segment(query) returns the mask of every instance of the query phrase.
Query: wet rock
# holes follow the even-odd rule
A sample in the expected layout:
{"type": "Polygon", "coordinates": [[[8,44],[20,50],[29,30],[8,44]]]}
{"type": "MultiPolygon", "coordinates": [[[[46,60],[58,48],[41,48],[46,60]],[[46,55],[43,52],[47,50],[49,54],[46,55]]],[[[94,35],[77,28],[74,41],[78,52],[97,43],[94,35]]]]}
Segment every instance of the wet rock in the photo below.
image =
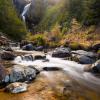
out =
{"type": "Polygon", "coordinates": [[[34,50],[34,48],[32,44],[28,44],[24,46],[23,45],[22,50],[24,50],[30,51],[34,50]]]}
{"type": "Polygon", "coordinates": [[[6,77],[7,74],[7,70],[3,67],[5,66],[0,65],[0,83],[1,85],[4,81],[5,76],[6,77]]]}
{"type": "Polygon", "coordinates": [[[17,56],[13,55],[15,54],[9,51],[4,51],[6,52],[1,53],[1,59],[4,60],[15,60],[13,59],[17,56]]]}
{"type": "Polygon", "coordinates": [[[34,61],[34,56],[32,55],[23,55],[25,56],[20,56],[21,58],[21,60],[28,61],[34,61]]]}
{"type": "Polygon", "coordinates": [[[96,54],[92,52],[88,52],[83,50],[78,50],[70,52],[73,54],[80,55],[85,55],[83,56],[91,57],[92,58],[98,56],[96,54]]]}
{"type": "Polygon", "coordinates": [[[96,61],[93,65],[92,63],[91,69],[91,72],[95,73],[99,73],[100,75],[100,60],[96,61]]]}
{"type": "Polygon", "coordinates": [[[44,59],[42,60],[46,59],[46,56],[43,54],[44,55],[40,54],[42,55],[37,55],[33,54],[35,55],[27,55],[21,56],[21,59],[25,61],[32,61],[37,60],[41,60],[44,59]]]}
{"type": "Polygon", "coordinates": [[[5,88],[5,91],[12,93],[19,93],[27,91],[28,85],[26,83],[14,82],[16,83],[12,83],[5,88]]]}
{"type": "Polygon", "coordinates": [[[39,51],[43,51],[44,47],[43,46],[39,46],[34,48],[36,49],[34,50],[39,51]]]}
{"type": "Polygon", "coordinates": [[[43,70],[46,71],[56,71],[63,70],[61,68],[57,67],[44,67],[43,70]]]}
{"type": "Polygon", "coordinates": [[[92,47],[92,51],[93,50],[97,52],[99,49],[100,51],[100,43],[95,45],[92,47]]]}
{"type": "Polygon", "coordinates": [[[79,63],[82,64],[92,64],[96,61],[95,60],[86,56],[82,55],[77,55],[79,56],[76,56],[78,60],[79,63]]]}
{"type": "Polygon", "coordinates": [[[60,58],[69,57],[71,53],[70,54],[71,50],[68,48],[57,48],[53,51],[52,56],[52,57],[56,57],[60,58]]]}
{"type": "Polygon", "coordinates": [[[28,67],[17,65],[15,65],[12,69],[10,73],[10,82],[25,82],[25,81],[29,82],[36,78],[37,74],[37,70],[34,68],[28,67]]]}
{"type": "Polygon", "coordinates": [[[49,62],[49,59],[45,59],[41,62],[49,62]]]}
{"type": "Polygon", "coordinates": [[[91,72],[96,74],[100,74],[100,60],[96,61],[94,64],[88,65],[85,66],[84,71],[91,72]]]}
{"type": "Polygon", "coordinates": [[[38,55],[37,55],[33,57],[35,58],[33,59],[37,60],[46,59],[46,56],[38,55]]]}
{"type": "Polygon", "coordinates": [[[8,51],[14,52],[13,51],[10,47],[9,47],[8,47],[3,50],[8,51]]]}
{"type": "Polygon", "coordinates": [[[30,68],[34,69],[36,71],[36,75],[40,73],[39,69],[38,71],[34,66],[27,66],[30,68]]]}
{"type": "Polygon", "coordinates": [[[76,50],[78,51],[74,51],[70,52],[72,53],[72,60],[76,61],[82,64],[93,64],[94,63],[97,56],[96,54],[92,52],[88,52],[83,50],[76,50]]]}

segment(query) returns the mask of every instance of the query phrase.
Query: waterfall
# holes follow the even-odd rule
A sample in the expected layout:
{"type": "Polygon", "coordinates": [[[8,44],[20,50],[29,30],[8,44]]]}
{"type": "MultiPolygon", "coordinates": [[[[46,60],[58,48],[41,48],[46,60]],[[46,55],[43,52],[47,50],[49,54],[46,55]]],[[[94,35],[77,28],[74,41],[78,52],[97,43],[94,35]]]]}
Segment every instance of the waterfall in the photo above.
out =
{"type": "Polygon", "coordinates": [[[25,6],[23,11],[21,15],[24,22],[26,22],[26,20],[25,16],[31,5],[31,3],[30,3],[25,6]]]}

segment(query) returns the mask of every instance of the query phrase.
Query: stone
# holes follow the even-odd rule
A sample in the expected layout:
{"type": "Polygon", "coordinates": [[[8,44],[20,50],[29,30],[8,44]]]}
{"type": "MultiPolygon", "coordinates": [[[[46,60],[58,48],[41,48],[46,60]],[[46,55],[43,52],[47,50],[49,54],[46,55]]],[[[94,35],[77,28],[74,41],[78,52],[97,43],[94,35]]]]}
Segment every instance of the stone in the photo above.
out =
{"type": "Polygon", "coordinates": [[[17,65],[15,65],[12,69],[10,73],[10,80],[11,84],[13,82],[25,82],[25,81],[29,82],[36,78],[37,74],[37,70],[34,68],[29,67],[27,66],[28,67],[17,65]]]}
{"type": "Polygon", "coordinates": [[[5,91],[12,93],[19,93],[27,91],[28,85],[26,83],[14,82],[16,83],[12,83],[7,86],[6,85],[5,91]]]}
{"type": "Polygon", "coordinates": [[[64,48],[60,47],[62,48],[57,48],[53,51],[52,56],[52,57],[56,57],[60,58],[69,57],[71,53],[69,52],[71,52],[70,48],[64,48]]]}
{"type": "Polygon", "coordinates": [[[34,48],[32,44],[28,44],[24,46],[23,45],[22,50],[24,50],[30,51],[34,50],[34,48]]]}
{"type": "Polygon", "coordinates": [[[30,54],[32,55],[28,54],[27,55],[21,56],[20,56],[22,60],[27,61],[42,60],[46,59],[46,56],[43,54],[38,55],[40,54],[30,54]]]}
{"type": "Polygon", "coordinates": [[[39,51],[43,51],[44,47],[43,46],[39,46],[34,48],[36,49],[34,50],[39,51]]]}
{"type": "Polygon", "coordinates": [[[46,56],[39,55],[35,55],[34,58],[36,60],[46,59],[46,56]]]}
{"type": "Polygon", "coordinates": [[[1,59],[4,60],[14,60],[16,56],[15,55],[14,53],[9,51],[4,51],[6,52],[1,53],[1,59]]]}
{"type": "Polygon", "coordinates": [[[98,56],[96,54],[92,52],[88,52],[83,50],[78,50],[70,52],[73,54],[80,55],[85,55],[83,56],[91,57],[92,58],[98,56]]]}
{"type": "Polygon", "coordinates": [[[46,71],[56,71],[63,70],[61,68],[57,67],[44,67],[43,70],[46,71]]]}
{"type": "Polygon", "coordinates": [[[79,62],[81,64],[93,64],[95,62],[97,55],[96,54],[92,52],[88,52],[83,50],[76,50],[78,51],[73,51],[71,52],[72,58],[72,60],[79,62]]]}
{"type": "Polygon", "coordinates": [[[0,84],[2,84],[3,83],[6,76],[7,74],[7,70],[3,67],[5,66],[0,65],[0,84]]]}
{"type": "Polygon", "coordinates": [[[95,63],[88,65],[85,66],[84,71],[89,72],[96,74],[100,74],[100,60],[97,60],[95,63]]]}
{"type": "Polygon", "coordinates": [[[77,55],[78,61],[80,64],[91,64],[95,62],[96,61],[88,57],[83,55],[79,55],[78,57],[77,55]]]}
{"type": "Polygon", "coordinates": [[[96,61],[93,65],[92,63],[91,69],[91,72],[95,73],[99,73],[100,75],[100,60],[96,61]]]}
{"type": "Polygon", "coordinates": [[[9,47],[8,47],[4,49],[6,50],[4,51],[9,51],[13,52],[13,50],[9,47]]]}

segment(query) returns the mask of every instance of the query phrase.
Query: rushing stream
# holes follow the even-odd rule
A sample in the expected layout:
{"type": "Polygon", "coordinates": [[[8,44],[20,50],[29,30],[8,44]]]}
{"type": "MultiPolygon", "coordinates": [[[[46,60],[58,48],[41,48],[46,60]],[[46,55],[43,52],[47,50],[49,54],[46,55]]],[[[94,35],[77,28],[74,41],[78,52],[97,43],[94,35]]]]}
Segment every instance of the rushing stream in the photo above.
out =
{"type": "Polygon", "coordinates": [[[26,66],[31,65],[36,66],[36,68],[41,70],[45,67],[58,67],[62,69],[63,73],[67,75],[72,79],[78,82],[78,83],[83,85],[98,92],[100,92],[100,79],[96,77],[90,73],[88,72],[84,72],[84,69],[85,65],[78,64],[75,62],[71,61],[63,60],[59,58],[54,58],[49,55],[46,56],[46,58],[50,61],[45,62],[42,60],[28,61],[27,62],[24,58],[23,61],[21,57],[17,57],[14,62],[17,64],[23,65],[26,66]]]}
{"type": "MultiPolygon", "coordinates": [[[[84,69],[85,65],[82,65],[72,61],[65,60],[58,58],[51,57],[51,55],[47,54],[46,57],[47,61],[43,60],[33,60],[20,57],[22,56],[17,56],[13,62],[13,63],[26,66],[30,65],[34,66],[39,70],[41,71],[39,76],[36,78],[35,82],[31,83],[29,89],[29,91],[24,93],[13,95],[15,94],[3,93],[5,92],[0,92],[0,96],[2,96],[2,99],[0,99],[1,100],[99,100],[100,96],[99,97],[100,91],[100,79],[96,77],[92,74],[88,72],[84,72],[84,69]],[[59,97],[59,94],[63,89],[66,85],[67,86],[66,89],[69,89],[71,92],[72,90],[71,95],[68,95],[62,98],[61,94],[59,97]],[[57,71],[43,71],[43,69],[44,67],[55,68],[55,67],[61,69],[57,71]],[[70,83],[70,87],[69,85],[70,83]],[[69,98],[70,97],[72,98],[69,98]]],[[[31,52],[30,50],[29,54],[36,54],[36,52],[31,52]]],[[[68,91],[67,91],[68,93],[70,92],[68,91]]]]}

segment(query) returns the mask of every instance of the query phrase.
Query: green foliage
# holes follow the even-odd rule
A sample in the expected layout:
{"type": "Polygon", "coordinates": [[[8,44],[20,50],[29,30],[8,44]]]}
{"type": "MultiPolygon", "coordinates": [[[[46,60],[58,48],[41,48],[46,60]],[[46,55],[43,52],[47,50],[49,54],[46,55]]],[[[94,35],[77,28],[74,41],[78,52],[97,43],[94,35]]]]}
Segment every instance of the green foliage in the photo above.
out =
{"type": "Polygon", "coordinates": [[[24,25],[20,19],[18,18],[15,10],[12,3],[12,0],[0,0],[0,30],[6,34],[6,35],[14,40],[20,40],[24,37],[26,33],[26,29],[24,25]]]}
{"type": "Polygon", "coordinates": [[[84,4],[83,17],[83,23],[86,25],[96,25],[100,23],[100,12],[99,14],[100,10],[100,0],[84,0],[84,4]]]}
{"type": "Polygon", "coordinates": [[[56,24],[57,22],[61,27],[61,29],[63,33],[67,32],[70,27],[71,29],[71,23],[74,17],[81,25],[81,26],[84,25],[98,25],[100,22],[100,0],[61,0],[63,1],[59,3],[61,4],[56,4],[52,6],[47,7],[45,14],[43,15],[41,20],[37,26],[36,27],[36,31],[48,31],[52,30],[52,29],[56,24]]]}
{"type": "Polygon", "coordinates": [[[81,45],[77,42],[72,42],[74,43],[70,43],[70,45],[69,45],[72,50],[76,50],[81,49],[81,45]]]}
{"type": "Polygon", "coordinates": [[[44,46],[46,44],[46,40],[44,36],[44,34],[37,34],[33,35],[30,33],[28,33],[26,37],[26,38],[28,41],[32,41],[38,45],[36,46],[42,46],[40,45],[44,46]]]}

